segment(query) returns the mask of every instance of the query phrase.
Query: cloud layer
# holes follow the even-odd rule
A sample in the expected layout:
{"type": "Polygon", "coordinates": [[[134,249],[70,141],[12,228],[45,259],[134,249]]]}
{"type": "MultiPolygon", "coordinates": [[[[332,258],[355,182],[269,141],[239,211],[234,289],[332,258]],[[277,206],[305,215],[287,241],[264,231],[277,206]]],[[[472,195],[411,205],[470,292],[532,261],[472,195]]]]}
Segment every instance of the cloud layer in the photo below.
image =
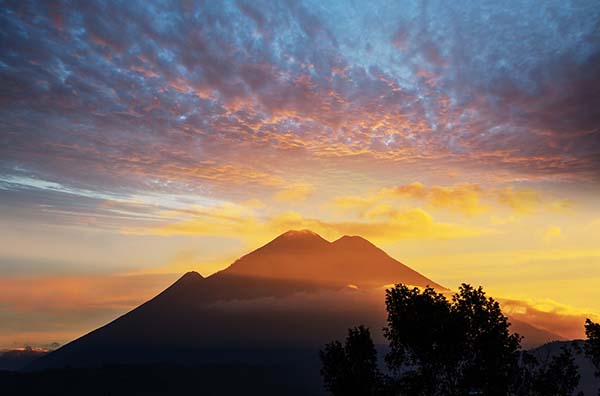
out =
{"type": "Polygon", "coordinates": [[[112,190],[231,193],[232,187],[282,189],[286,176],[336,162],[373,171],[374,160],[406,167],[489,169],[499,178],[599,180],[600,162],[598,70],[600,39],[597,27],[600,12],[593,2],[515,2],[511,7],[498,3],[445,2],[383,3],[375,9],[366,3],[321,2],[155,2],[151,6],[134,2],[55,2],[47,4],[8,1],[2,9],[0,76],[1,125],[0,174],[27,175],[80,188],[112,190]]]}

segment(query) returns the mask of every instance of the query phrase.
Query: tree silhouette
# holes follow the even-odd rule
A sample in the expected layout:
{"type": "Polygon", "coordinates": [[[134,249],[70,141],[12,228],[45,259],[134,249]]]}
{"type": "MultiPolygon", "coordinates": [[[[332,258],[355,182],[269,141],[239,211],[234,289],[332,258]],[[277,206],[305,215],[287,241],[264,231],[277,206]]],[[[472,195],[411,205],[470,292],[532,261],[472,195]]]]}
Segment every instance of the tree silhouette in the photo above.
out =
{"type": "Polygon", "coordinates": [[[361,396],[378,395],[377,390],[382,381],[377,365],[377,354],[368,329],[362,326],[350,329],[344,345],[337,341],[327,344],[320,354],[323,365],[321,372],[325,380],[326,389],[333,395],[361,396]]]}
{"type": "MultiPolygon", "coordinates": [[[[600,324],[592,322],[590,319],[586,319],[585,326],[585,332],[587,338],[585,342],[585,351],[586,355],[590,358],[596,369],[595,373],[596,377],[600,378],[600,324]]],[[[600,395],[600,389],[598,394],[600,395]]]]}
{"type": "Polygon", "coordinates": [[[389,342],[389,353],[384,357],[390,373],[385,375],[378,371],[376,352],[368,330],[363,327],[351,329],[344,345],[337,341],[327,345],[321,355],[323,365],[322,372],[327,390],[334,395],[359,395],[386,394],[420,396],[457,396],[462,395],[510,396],[572,395],[580,380],[571,352],[566,349],[541,366],[534,356],[521,351],[519,335],[510,333],[510,324],[496,301],[486,295],[481,287],[476,289],[464,283],[450,301],[442,294],[431,288],[411,288],[400,284],[386,291],[387,325],[384,329],[384,335],[389,342]]]}
{"type": "Polygon", "coordinates": [[[418,288],[411,289],[401,284],[386,292],[386,305],[388,312],[388,324],[383,333],[390,342],[390,352],[386,357],[387,364],[395,374],[409,372],[410,384],[404,384],[405,388],[410,386],[412,394],[432,395],[436,394],[461,395],[479,392],[486,395],[507,395],[509,379],[518,363],[520,336],[510,333],[508,320],[502,313],[499,304],[491,298],[487,298],[481,287],[477,289],[463,283],[450,303],[445,296],[428,287],[421,292],[418,288]]]}
{"type": "MultiPolygon", "coordinates": [[[[531,378],[530,392],[523,394],[534,396],[545,396],[549,395],[558,396],[571,396],[578,385],[581,377],[579,373],[578,368],[575,364],[574,357],[570,348],[566,347],[561,347],[561,353],[552,357],[546,364],[538,365],[535,373],[531,378]]],[[[582,396],[584,394],[578,393],[582,396]]]]}

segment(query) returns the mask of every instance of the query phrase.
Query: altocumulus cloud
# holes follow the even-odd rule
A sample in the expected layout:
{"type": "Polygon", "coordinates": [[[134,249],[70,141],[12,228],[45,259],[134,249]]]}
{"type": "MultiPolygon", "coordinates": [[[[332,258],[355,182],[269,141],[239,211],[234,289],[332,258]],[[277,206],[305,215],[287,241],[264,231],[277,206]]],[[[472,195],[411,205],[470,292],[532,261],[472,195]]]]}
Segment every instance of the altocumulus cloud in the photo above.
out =
{"type": "Polygon", "coordinates": [[[492,165],[498,175],[598,181],[600,142],[598,137],[599,79],[599,11],[594,2],[518,1],[510,8],[495,2],[406,2],[399,8],[395,2],[350,4],[346,2],[143,2],[5,2],[1,12],[0,98],[2,123],[0,172],[5,175],[29,175],[75,187],[119,191],[210,191],[222,195],[236,186],[281,190],[282,176],[294,169],[298,162],[353,159],[369,168],[370,159],[407,164],[431,163],[483,169],[492,165]]]}

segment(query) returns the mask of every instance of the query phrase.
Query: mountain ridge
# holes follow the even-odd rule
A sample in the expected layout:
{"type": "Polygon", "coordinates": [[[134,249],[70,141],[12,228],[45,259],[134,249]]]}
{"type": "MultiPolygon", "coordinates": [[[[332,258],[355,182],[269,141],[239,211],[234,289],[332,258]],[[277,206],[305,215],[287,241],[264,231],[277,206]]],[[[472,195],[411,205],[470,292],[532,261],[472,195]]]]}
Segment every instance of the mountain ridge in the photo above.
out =
{"type": "Polygon", "coordinates": [[[377,287],[401,282],[416,286],[430,286],[440,290],[447,289],[391,257],[381,249],[362,237],[345,235],[332,242],[309,230],[291,230],[282,234],[263,246],[241,257],[219,273],[279,279],[288,279],[310,281],[321,283],[334,283],[344,286],[352,284],[364,287],[377,287]]]}
{"type": "Polygon", "coordinates": [[[349,327],[362,324],[373,329],[374,335],[381,343],[383,339],[379,331],[385,323],[384,286],[399,283],[417,286],[431,286],[443,291],[448,290],[394,259],[364,238],[356,236],[344,236],[331,242],[310,231],[290,231],[240,258],[223,270],[206,277],[195,271],[187,272],[158,295],[123,315],[31,363],[25,370],[37,371],[52,368],[77,367],[96,367],[108,364],[131,364],[165,362],[204,364],[239,362],[246,364],[278,364],[282,361],[313,367],[317,352],[326,342],[343,337],[349,327]]]}

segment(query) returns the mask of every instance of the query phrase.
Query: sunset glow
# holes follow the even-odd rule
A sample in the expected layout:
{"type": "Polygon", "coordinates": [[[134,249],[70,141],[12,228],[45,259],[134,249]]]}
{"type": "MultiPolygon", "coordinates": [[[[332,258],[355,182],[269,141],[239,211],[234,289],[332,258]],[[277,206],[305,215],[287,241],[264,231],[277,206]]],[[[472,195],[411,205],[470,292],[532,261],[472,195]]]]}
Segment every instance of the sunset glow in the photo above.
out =
{"type": "Polygon", "coordinates": [[[286,231],[309,229],[331,242],[345,235],[360,235],[385,250],[392,257],[453,291],[463,282],[484,286],[516,319],[527,317],[541,328],[568,338],[582,337],[584,317],[600,319],[600,29],[600,7],[593,2],[521,1],[508,8],[500,2],[380,2],[376,8],[365,2],[329,1],[275,2],[268,1],[206,2],[33,2],[1,2],[0,27],[0,349],[61,345],[119,316],[159,293],[188,270],[209,276],[286,231]]]}

